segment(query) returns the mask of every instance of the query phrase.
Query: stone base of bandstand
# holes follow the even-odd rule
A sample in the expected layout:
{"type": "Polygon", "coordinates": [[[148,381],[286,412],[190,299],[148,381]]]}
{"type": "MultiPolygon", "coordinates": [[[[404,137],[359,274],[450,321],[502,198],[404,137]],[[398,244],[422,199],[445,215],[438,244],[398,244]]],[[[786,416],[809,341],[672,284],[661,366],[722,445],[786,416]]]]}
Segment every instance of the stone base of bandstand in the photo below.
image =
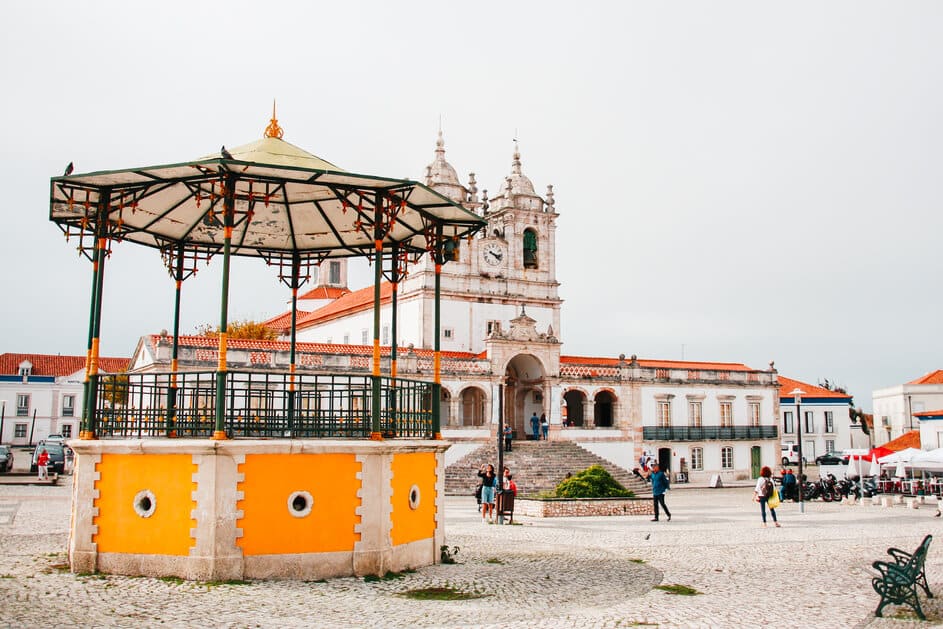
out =
{"type": "Polygon", "coordinates": [[[145,439],[141,440],[80,440],[69,443],[76,452],[69,557],[73,573],[104,573],[154,577],[169,576],[205,581],[252,579],[320,579],[344,576],[381,575],[438,563],[444,539],[444,453],[450,446],[444,441],[256,440],[145,439]]]}

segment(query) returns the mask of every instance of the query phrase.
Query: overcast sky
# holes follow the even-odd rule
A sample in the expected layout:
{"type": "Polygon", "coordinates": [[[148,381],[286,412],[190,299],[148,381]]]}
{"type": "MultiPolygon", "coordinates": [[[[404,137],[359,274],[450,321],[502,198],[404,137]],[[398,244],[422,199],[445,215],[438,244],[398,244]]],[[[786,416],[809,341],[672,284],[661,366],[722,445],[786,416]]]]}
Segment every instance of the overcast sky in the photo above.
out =
{"type": "MultiPolygon", "coordinates": [[[[940,326],[943,212],[943,4],[936,2],[698,2],[325,2],[3,3],[0,7],[0,115],[6,131],[0,147],[4,200],[0,245],[3,267],[1,352],[86,353],[91,267],[48,219],[49,179],[74,160],[77,172],[185,161],[260,138],[275,97],[286,140],[350,171],[418,179],[432,160],[440,118],[449,159],[464,181],[473,170],[481,187],[495,193],[510,170],[514,137],[519,141],[524,171],[541,195],[553,183],[559,214],[557,241],[564,354],[743,362],[812,383],[826,378],[848,387],[858,405],[870,410],[872,390],[901,383],[943,366],[940,326]]],[[[128,357],[141,335],[172,327],[173,286],[155,250],[117,243],[107,264],[101,353],[128,357]]],[[[264,264],[241,261],[234,266],[229,318],[265,318],[283,310],[290,294],[264,264]]],[[[184,284],[183,331],[219,321],[219,262],[184,284]]]]}

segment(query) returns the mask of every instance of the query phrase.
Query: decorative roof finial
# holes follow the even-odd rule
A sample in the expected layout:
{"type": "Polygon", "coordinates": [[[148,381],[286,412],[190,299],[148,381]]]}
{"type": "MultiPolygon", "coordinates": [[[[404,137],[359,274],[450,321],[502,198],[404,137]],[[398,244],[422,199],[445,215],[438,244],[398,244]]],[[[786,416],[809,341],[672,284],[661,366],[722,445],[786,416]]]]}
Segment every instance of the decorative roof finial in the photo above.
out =
{"type": "Polygon", "coordinates": [[[515,137],[514,142],[514,151],[512,163],[512,173],[519,175],[521,174],[521,164],[519,148],[518,141],[515,137]]]}
{"type": "Polygon", "coordinates": [[[273,110],[272,117],[269,124],[266,128],[264,132],[265,137],[281,139],[283,138],[284,132],[282,128],[278,125],[276,114],[276,103],[273,98],[273,110]]]}

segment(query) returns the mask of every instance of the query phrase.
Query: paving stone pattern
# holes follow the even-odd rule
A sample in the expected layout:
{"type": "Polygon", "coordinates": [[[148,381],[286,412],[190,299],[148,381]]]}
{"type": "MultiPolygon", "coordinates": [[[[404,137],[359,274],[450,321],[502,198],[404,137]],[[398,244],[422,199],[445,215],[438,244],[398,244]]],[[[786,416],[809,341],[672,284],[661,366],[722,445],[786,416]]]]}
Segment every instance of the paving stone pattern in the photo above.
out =
{"type": "MultiPolygon", "coordinates": [[[[620,483],[640,496],[651,496],[650,485],[633,476],[630,472],[592,453],[572,441],[515,441],[512,452],[504,452],[504,464],[510,468],[520,493],[525,495],[554,489],[567,473],[576,473],[592,465],[601,465],[620,483]]],[[[488,444],[474,450],[446,468],[446,495],[472,495],[477,483],[477,471],[485,464],[497,465],[497,453],[495,444],[488,444]]]]}
{"type": "MultiPolygon", "coordinates": [[[[356,577],[313,583],[295,581],[205,584],[156,579],[74,574],[64,571],[71,493],[67,478],[62,486],[0,486],[0,510],[13,516],[0,525],[0,625],[31,628],[66,627],[543,627],[547,628],[652,626],[657,627],[928,627],[943,622],[942,598],[922,599],[931,621],[924,623],[899,607],[888,607],[884,620],[872,617],[878,598],[870,587],[871,561],[883,557],[888,545],[913,550],[927,532],[936,534],[942,528],[932,506],[919,509],[811,503],[801,515],[797,505],[789,502],[779,509],[783,528],[761,528],[757,504],[751,503],[751,488],[710,489],[686,487],[668,493],[673,522],[650,523],[648,516],[541,519],[521,518],[521,525],[505,526],[483,524],[472,498],[458,497],[446,499],[446,543],[457,550],[458,564],[431,566],[395,579],[368,582],[356,577]],[[457,601],[419,601],[402,596],[406,590],[447,586],[481,598],[457,601]],[[677,596],[652,588],[658,584],[682,584],[703,592],[694,596],[677,596]]],[[[941,533],[931,547],[926,569],[932,591],[943,596],[943,537],[941,533]]]]}

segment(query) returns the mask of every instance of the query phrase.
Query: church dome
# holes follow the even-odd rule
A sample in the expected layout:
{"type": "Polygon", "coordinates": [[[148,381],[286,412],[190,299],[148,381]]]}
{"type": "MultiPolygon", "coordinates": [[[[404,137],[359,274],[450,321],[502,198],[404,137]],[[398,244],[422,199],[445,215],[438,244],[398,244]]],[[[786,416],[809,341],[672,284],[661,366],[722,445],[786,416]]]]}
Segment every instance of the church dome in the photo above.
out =
{"type": "Polygon", "coordinates": [[[509,187],[512,195],[521,195],[536,196],[533,184],[529,178],[522,174],[520,155],[516,140],[512,163],[512,171],[500,189],[505,190],[509,187]]]}
{"type": "Polygon", "coordinates": [[[460,202],[464,201],[464,188],[460,183],[455,169],[445,158],[444,138],[440,129],[436,143],[435,160],[426,167],[426,185],[449,198],[453,201],[460,202]]]}

